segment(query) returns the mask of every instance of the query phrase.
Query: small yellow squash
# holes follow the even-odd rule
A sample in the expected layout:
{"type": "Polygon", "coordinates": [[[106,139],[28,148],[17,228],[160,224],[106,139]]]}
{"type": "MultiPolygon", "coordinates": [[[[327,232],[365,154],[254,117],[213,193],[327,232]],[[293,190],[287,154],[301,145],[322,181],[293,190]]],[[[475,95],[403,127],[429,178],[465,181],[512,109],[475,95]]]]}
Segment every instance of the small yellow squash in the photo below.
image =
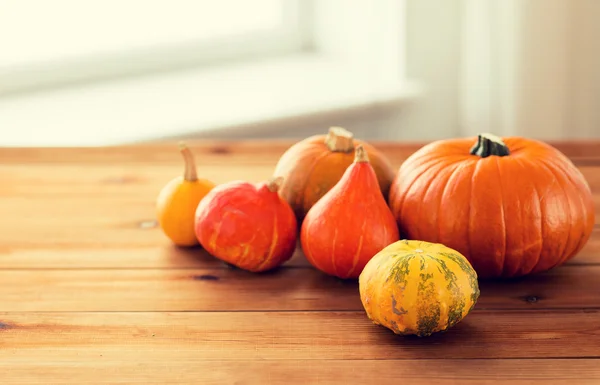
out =
{"type": "Polygon", "coordinates": [[[480,295],[477,274],[466,258],[456,251],[442,244],[407,240],[400,240],[384,248],[368,262],[359,277],[359,290],[362,304],[370,320],[391,330],[396,334],[407,335],[428,336],[437,332],[444,331],[458,323],[472,310],[480,295]]]}
{"type": "Polygon", "coordinates": [[[185,167],[183,175],[176,177],[170,181],[163,187],[158,196],[156,204],[157,218],[160,227],[166,236],[175,244],[179,246],[193,246],[200,245],[194,230],[195,211],[197,207],[206,194],[215,187],[214,183],[206,179],[198,178],[193,156],[189,148],[184,143],[180,143],[180,150],[184,160],[185,167]]]}

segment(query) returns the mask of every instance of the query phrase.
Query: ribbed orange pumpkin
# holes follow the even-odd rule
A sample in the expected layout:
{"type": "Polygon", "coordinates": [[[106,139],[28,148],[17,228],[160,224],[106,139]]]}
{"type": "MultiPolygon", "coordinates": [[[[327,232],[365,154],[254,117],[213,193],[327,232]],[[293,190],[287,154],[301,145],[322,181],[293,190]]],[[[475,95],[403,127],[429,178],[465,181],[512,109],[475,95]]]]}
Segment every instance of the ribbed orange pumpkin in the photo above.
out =
{"type": "Polygon", "coordinates": [[[369,155],[370,163],[376,173],[379,185],[387,201],[389,189],[395,175],[395,171],[388,159],[378,149],[362,140],[355,139],[352,133],[340,127],[331,127],[327,135],[318,135],[309,137],[291,146],[280,158],[275,168],[274,175],[282,176],[284,181],[279,194],[288,202],[295,212],[297,218],[301,221],[312,206],[339,181],[346,170],[354,161],[356,146],[362,145],[369,155]]]}
{"type": "Polygon", "coordinates": [[[403,163],[391,188],[389,203],[399,225],[400,231],[406,238],[441,243],[458,251],[469,260],[480,278],[513,277],[545,271],[562,264],[577,254],[589,239],[595,222],[594,204],[589,186],[581,173],[566,156],[547,143],[520,137],[499,138],[489,134],[483,134],[478,137],[436,141],[425,146],[413,154],[403,163]]]}

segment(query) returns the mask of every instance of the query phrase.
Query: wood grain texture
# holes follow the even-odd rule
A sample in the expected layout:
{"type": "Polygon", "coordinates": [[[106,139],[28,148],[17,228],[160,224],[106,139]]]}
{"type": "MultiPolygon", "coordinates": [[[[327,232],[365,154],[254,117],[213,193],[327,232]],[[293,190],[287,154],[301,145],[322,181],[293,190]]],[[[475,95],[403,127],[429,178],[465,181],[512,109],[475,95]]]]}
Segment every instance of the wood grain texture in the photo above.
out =
{"type": "Polygon", "coordinates": [[[44,361],[49,359],[81,361],[120,357],[124,361],[168,360],[177,361],[191,357],[198,360],[323,360],[336,359],[369,360],[409,359],[576,358],[600,358],[600,311],[554,310],[550,311],[479,311],[471,314],[447,333],[440,333],[427,338],[397,336],[390,331],[369,321],[364,312],[159,312],[137,313],[133,312],[77,313],[0,313],[2,349],[14,360],[44,361]]]}
{"type": "Polygon", "coordinates": [[[530,385],[536,383],[547,385],[597,385],[600,381],[600,374],[595,368],[599,361],[592,359],[571,359],[475,360],[448,359],[444,360],[286,360],[249,360],[229,361],[196,359],[193,355],[174,362],[160,359],[154,360],[127,361],[102,354],[93,361],[75,362],[57,359],[42,365],[26,360],[20,360],[9,357],[0,363],[0,371],[5,384],[46,384],[53,379],[59,378],[62,385],[88,383],[91,377],[94,384],[195,384],[201,379],[203,385],[244,384],[284,385],[299,384],[335,385],[340,384],[369,384],[392,385],[402,384],[419,385],[490,385],[505,381],[513,385],[530,385]]]}
{"type": "MultiPolygon", "coordinates": [[[[181,248],[171,245],[157,228],[140,228],[135,230],[139,236],[147,240],[147,244],[123,244],[115,242],[120,237],[119,230],[113,230],[116,238],[110,238],[110,234],[106,234],[103,242],[90,241],[86,243],[81,241],[56,243],[51,244],[45,243],[41,240],[33,241],[29,245],[16,244],[5,236],[7,244],[0,244],[0,269],[112,269],[150,269],[157,268],[161,269],[178,268],[203,269],[222,269],[226,267],[222,262],[211,256],[199,247],[191,248],[181,248]]],[[[570,265],[600,265],[600,228],[595,228],[591,238],[582,251],[574,258],[566,263],[570,265]]],[[[299,247],[292,259],[284,264],[284,268],[312,268],[299,247]]],[[[153,222],[149,221],[149,226],[154,226],[153,222]]]]}
{"type": "MultiPolygon", "coordinates": [[[[475,310],[449,332],[426,338],[400,337],[368,320],[361,306],[356,282],[336,280],[310,267],[300,249],[284,267],[271,273],[256,275],[229,268],[199,248],[174,248],[156,226],[154,207],[156,195],[166,182],[182,173],[183,164],[175,142],[120,147],[60,149],[0,149],[0,311],[0,376],[3,384],[36,383],[81,383],[324,384],[350,383],[473,384],[599,384],[600,376],[600,224],[584,249],[567,265],[539,275],[508,281],[480,281],[481,296],[475,310]]],[[[233,142],[210,141],[187,143],[195,155],[199,175],[220,183],[243,178],[254,182],[269,178],[280,155],[292,144],[288,141],[233,142]]],[[[600,223],[600,142],[563,142],[552,144],[572,159],[586,178],[594,194],[597,218],[600,223]]],[[[397,167],[423,144],[375,143],[397,167]]]]}
{"type": "MultiPolygon", "coordinates": [[[[82,173],[82,162],[89,158],[102,156],[98,149],[82,150],[64,150],[71,158],[63,159],[64,163],[52,163],[61,159],[54,149],[37,150],[32,158],[40,162],[31,164],[20,158],[21,152],[14,152],[15,159],[7,158],[4,148],[0,153],[4,155],[0,164],[0,177],[9,183],[0,183],[0,212],[5,220],[0,221],[0,267],[45,268],[88,268],[92,267],[121,268],[209,267],[217,264],[201,250],[179,250],[171,245],[155,224],[155,197],[165,183],[182,172],[181,160],[175,150],[161,147],[161,151],[147,151],[123,149],[108,151],[104,155],[105,163],[86,164],[82,173]],[[131,151],[130,160],[120,159],[131,151]],[[155,165],[156,159],[171,159],[155,165]]],[[[225,160],[213,160],[202,168],[199,160],[199,174],[220,183],[241,178],[253,181],[263,180],[271,176],[278,152],[270,155],[270,162],[257,166],[244,155],[229,150],[228,155],[216,155],[225,160]]],[[[600,228],[596,228],[592,238],[572,263],[600,263],[600,228]]],[[[600,164],[597,168],[588,166],[581,167],[594,192],[598,218],[600,218],[600,164]]],[[[303,258],[298,258],[289,265],[299,262],[306,265],[303,258]]]]}
{"type": "MultiPolygon", "coordinates": [[[[355,311],[362,310],[356,280],[343,281],[326,275],[314,269],[284,269],[262,274],[254,274],[239,270],[223,269],[172,269],[116,270],[112,269],[74,270],[0,270],[0,281],[4,284],[0,293],[0,311],[171,311],[264,311],[287,310],[300,311],[348,310],[355,311]]],[[[600,266],[565,266],[542,274],[509,281],[480,281],[481,296],[474,310],[485,309],[600,309],[600,266]]]]}

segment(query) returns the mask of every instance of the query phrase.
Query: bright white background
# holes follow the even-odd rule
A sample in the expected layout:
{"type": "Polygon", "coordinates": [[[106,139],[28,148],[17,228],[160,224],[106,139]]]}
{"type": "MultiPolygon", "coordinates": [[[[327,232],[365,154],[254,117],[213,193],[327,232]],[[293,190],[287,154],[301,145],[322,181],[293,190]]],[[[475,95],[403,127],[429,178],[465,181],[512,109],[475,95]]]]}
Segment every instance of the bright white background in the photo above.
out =
{"type": "Polygon", "coordinates": [[[259,138],[302,137],[324,131],[331,125],[342,125],[365,139],[428,140],[487,131],[503,135],[523,135],[549,139],[600,137],[600,1],[592,0],[233,0],[0,0],[0,146],[96,145],[115,144],[167,138],[259,138]]]}

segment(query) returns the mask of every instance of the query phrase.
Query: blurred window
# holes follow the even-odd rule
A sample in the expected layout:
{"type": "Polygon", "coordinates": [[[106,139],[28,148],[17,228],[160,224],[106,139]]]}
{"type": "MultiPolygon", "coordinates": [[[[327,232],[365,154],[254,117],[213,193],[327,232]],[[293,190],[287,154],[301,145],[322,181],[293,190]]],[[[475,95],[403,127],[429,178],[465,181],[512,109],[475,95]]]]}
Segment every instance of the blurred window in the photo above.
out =
{"type": "Polygon", "coordinates": [[[310,44],[307,23],[309,1],[293,0],[90,0],[0,0],[0,73],[4,92],[30,87],[37,87],[74,81],[176,69],[211,64],[222,64],[227,61],[299,51],[310,44]]]}
{"type": "Polygon", "coordinates": [[[326,119],[325,126],[336,123],[336,117],[350,112],[368,115],[375,109],[387,109],[416,95],[421,89],[405,74],[405,0],[27,0],[0,0],[0,146],[103,145],[169,138],[249,135],[271,135],[284,122],[313,126],[315,118],[326,119]]]}

